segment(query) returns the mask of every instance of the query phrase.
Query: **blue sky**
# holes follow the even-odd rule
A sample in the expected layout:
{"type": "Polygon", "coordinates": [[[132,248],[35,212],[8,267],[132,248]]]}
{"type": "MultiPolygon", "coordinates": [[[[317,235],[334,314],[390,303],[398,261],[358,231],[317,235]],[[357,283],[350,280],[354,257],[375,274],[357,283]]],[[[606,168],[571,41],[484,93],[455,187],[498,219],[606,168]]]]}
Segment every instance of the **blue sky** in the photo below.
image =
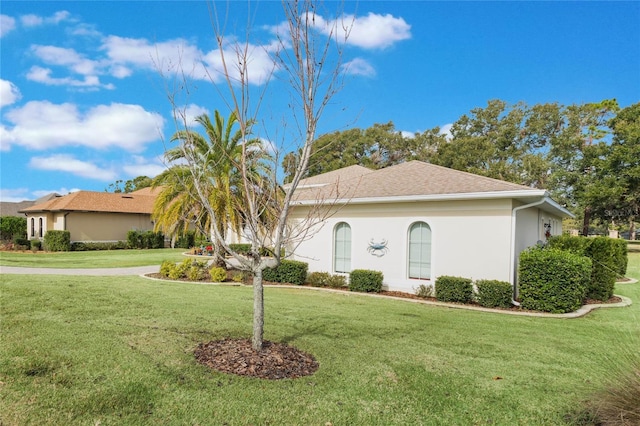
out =
{"type": "MultiPolygon", "coordinates": [[[[218,54],[207,6],[205,1],[73,1],[2,1],[0,8],[0,126],[0,198],[3,202],[33,199],[51,192],[64,194],[77,189],[102,191],[117,179],[127,180],[140,175],[154,176],[163,169],[162,154],[176,128],[168,95],[176,93],[175,104],[192,115],[220,110],[226,117],[229,111],[214,84],[218,54]],[[178,65],[192,71],[187,92],[177,92],[169,68],[178,65]],[[204,65],[212,78],[204,78],[204,65]]],[[[394,121],[397,130],[410,133],[448,124],[491,99],[532,104],[550,102],[565,104],[595,102],[615,97],[623,107],[640,101],[640,2],[484,2],[364,1],[345,3],[343,13],[354,16],[352,33],[345,47],[343,61],[350,65],[343,90],[335,97],[320,122],[319,133],[394,121]]],[[[250,14],[245,2],[231,2],[224,34],[228,40],[245,37],[248,15],[251,19],[251,43],[256,53],[252,63],[253,91],[263,89],[262,78],[268,66],[264,48],[274,41],[273,29],[284,21],[279,1],[253,3],[250,14]]],[[[259,136],[272,142],[283,154],[295,147],[295,137],[285,129],[292,125],[282,73],[275,72],[259,112],[259,136]]],[[[335,19],[335,3],[329,3],[319,14],[326,22],[335,19]]],[[[216,3],[222,15],[227,2],[216,3]]]]}

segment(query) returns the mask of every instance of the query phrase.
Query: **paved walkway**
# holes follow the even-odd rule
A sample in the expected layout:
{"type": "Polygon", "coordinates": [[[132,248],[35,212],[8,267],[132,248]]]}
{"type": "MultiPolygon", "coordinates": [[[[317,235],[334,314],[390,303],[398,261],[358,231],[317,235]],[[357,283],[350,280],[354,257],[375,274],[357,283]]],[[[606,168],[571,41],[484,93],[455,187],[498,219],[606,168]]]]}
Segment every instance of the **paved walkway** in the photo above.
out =
{"type": "Polygon", "coordinates": [[[159,271],[159,265],[153,265],[149,266],[144,266],[124,268],[106,268],[84,269],[41,268],[16,267],[8,266],[0,266],[0,274],[24,274],[47,275],[74,275],[97,276],[112,276],[135,275],[141,275],[149,273],[155,273],[159,271]]]}

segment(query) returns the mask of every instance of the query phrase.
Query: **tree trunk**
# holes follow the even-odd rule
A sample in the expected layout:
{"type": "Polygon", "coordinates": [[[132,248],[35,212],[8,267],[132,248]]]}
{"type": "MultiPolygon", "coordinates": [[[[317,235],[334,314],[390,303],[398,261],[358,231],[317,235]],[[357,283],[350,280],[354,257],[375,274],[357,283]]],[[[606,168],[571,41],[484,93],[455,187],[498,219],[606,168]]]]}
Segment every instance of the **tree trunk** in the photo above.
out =
{"type": "Polygon", "coordinates": [[[591,206],[586,206],[584,212],[584,217],[583,224],[582,235],[586,237],[589,235],[589,230],[591,211],[591,206]]]}
{"type": "Polygon", "coordinates": [[[216,240],[213,244],[213,265],[217,267],[225,267],[226,265],[224,259],[224,257],[225,253],[221,243],[216,240]]]}
{"type": "Polygon", "coordinates": [[[636,239],[636,234],[635,217],[631,217],[630,219],[629,230],[629,240],[635,241],[636,239]]]}
{"type": "Polygon", "coordinates": [[[263,288],[262,269],[258,268],[258,270],[254,271],[253,284],[254,301],[253,310],[253,329],[252,346],[255,351],[261,351],[263,343],[264,317],[264,301],[263,288]]]}

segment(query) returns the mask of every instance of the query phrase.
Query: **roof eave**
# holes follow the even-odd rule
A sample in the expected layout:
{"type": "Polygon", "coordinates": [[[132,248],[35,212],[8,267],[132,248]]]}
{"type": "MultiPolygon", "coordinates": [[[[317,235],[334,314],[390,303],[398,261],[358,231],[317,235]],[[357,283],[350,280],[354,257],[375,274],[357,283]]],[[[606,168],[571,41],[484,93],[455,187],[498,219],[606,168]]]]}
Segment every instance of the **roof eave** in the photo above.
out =
{"type": "MultiPolygon", "coordinates": [[[[339,204],[347,203],[352,204],[389,203],[404,202],[441,201],[479,200],[482,199],[535,199],[549,195],[545,190],[539,190],[534,189],[530,190],[493,191],[466,193],[433,194],[427,195],[392,196],[382,197],[343,198],[324,201],[339,204]]],[[[303,200],[295,203],[297,205],[313,205],[317,203],[317,200],[303,200]]]]}

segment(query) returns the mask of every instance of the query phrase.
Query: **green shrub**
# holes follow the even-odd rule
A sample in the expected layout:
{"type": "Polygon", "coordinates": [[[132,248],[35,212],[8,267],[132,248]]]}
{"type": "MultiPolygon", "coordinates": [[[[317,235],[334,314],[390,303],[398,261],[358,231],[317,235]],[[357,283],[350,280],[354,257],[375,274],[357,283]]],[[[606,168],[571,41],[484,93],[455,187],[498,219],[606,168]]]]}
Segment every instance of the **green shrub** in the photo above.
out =
{"type": "Polygon", "coordinates": [[[337,275],[332,275],[327,279],[326,284],[328,286],[332,288],[340,288],[347,287],[347,281],[345,276],[335,274],[337,275]]]}
{"type": "Polygon", "coordinates": [[[441,276],[436,279],[435,286],[435,291],[437,300],[445,302],[449,302],[470,303],[473,299],[473,291],[472,280],[467,278],[450,276],[441,276]]]}
{"type": "Polygon", "coordinates": [[[170,277],[172,270],[173,272],[176,268],[176,263],[172,261],[168,260],[166,260],[161,263],[159,274],[166,278],[170,277]]]}
{"type": "Polygon", "coordinates": [[[71,251],[87,251],[110,250],[127,249],[127,243],[123,241],[118,241],[116,242],[71,242],[71,251]]]}
{"type": "Polygon", "coordinates": [[[229,244],[230,249],[235,252],[239,254],[248,254],[251,250],[251,244],[247,244],[243,243],[241,244],[229,244]]]}
{"type": "Polygon", "coordinates": [[[223,282],[225,281],[227,277],[227,273],[225,268],[215,266],[209,269],[209,271],[210,277],[212,282],[223,282]]]}
{"type": "Polygon", "coordinates": [[[180,263],[176,265],[169,273],[169,278],[175,280],[183,278],[186,278],[187,272],[191,267],[194,261],[191,259],[185,259],[180,263]]]}
{"type": "Polygon", "coordinates": [[[15,238],[14,241],[15,244],[24,248],[24,249],[32,247],[31,246],[31,241],[26,238],[15,238]]]}
{"type": "Polygon", "coordinates": [[[135,249],[149,249],[164,248],[164,236],[161,232],[145,231],[131,230],[127,232],[127,244],[128,248],[135,249]]]}
{"type": "Polygon", "coordinates": [[[612,297],[615,283],[620,267],[616,260],[617,245],[615,240],[608,237],[596,237],[589,239],[590,243],[586,250],[586,255],[591,258],[592,262],[591,282],[587,289],[587,298],[606,301],[612,297]]]}
{"type": "Polygon", "coordinates": [[[177,248],[181,248],[188,249],[192,247],[194,247],[195,241],[195,231],[188,231],[184,233],[185,234],[179,236],[176,241],[175,246],[177,248]]]}
{"type": "Polygon", "coordinates": [[[614,239],[614,261],[617,266],[617,274],[619,278],[625,277],[626,275],[628,263],[628,245],[627,241],[620,239],[614,239]]]}
{"type": "Polygon", "coordinates": [[[207,262],[194,261],[192,261],[190,266],[186,269],[185,274],[186,278],[191,281],[200,281],[206,278],[207,266],[207,262]]]}
{"type": "Polygon", "coordinates": [[[379,292],[382,290],[383,278],[383,273],[378,271],[359,269],[354,269],[349,276],[349,290],[359,292],[379,292]]]}
{"type": "Polygon", "coordinates": [[[307,275],[307,283],[313,286],[320,287],[328,286],[328,282],[331,276],[328,272],[312,272],[307,275]]]}
{"type": "Polygon", "coordinates": [[[592,238],[564,236],[560,237],[555,237],[550,240],[550,247],[568,250],[576,254],[589,257],[592,261],[592,268],[590,282],[587,288],[587,298],[595,299],[605,301],[609,299],[613,294],[613,288],[617,277],[622,276],[626,273],[627,263],[628,262],[626,241],[604,237],[598,237],[592,238]]]}
{"type": "Polygon", "coordinates": [[[51,251],[55,252],[60,251],[70,251],[71,247],[70,238],[70,232],[65,230],[51,230],[46,232],[44,236],[44,247],[47,251],[51,251]]]}
{"type": "Polygon", "coordinates": [[[27,220],[25,217],[11,216],[0,216],[0,240],[6,241],[11,240],[15,240],[15,238],[27,238],[27,220]]]}
{"type": "Polygon", "coordinates": [[[507,308],[512,306],[511,302],[513,293],[513,288],[509,282],[494,280],[479,280],[475,282],[477,290],[476,301],[482,306],[492,308],[498,307],[507,308]]]}
{"type": "Polygon", "coordinates": [[[282,260],[278,266],[274,268],[266,268],[263,272],[263,279],[267,281],[287,283],[301,285],[305,282],[307,275],[308,264],[304,262],[289,260],[282,260]]]}
{"type": "Polygon", "coordinates": [[[430,285],[421,284],[417,288],[413,289],[415,290],[415,294],[419,297],[428,298],[434,297],[435,292],[434,291],[434,287],[430,285]]]}
{"type": "Polygon", "coordinates": [[[231,279],[235,282],[240,283],[244,282],[247,276],[247,274],[243,271],[237,271],[233,273],[231,279]]]}
{"type": "Polygon", "coordinates": [[[41,241],[36,239],[37,240],[31,240],[31,250],[36,251],[37,251],[41,250],[42,246],[42,242],[41,241]]]}
{"type": "Polygon", "coordinates": [[[519,291],[522,308],[555,313],[562,313],[574,311],[583,305],[591,274],[592,264],[589,258],[571,252],[553,248],[542,249],[538,248],[532,248],[521,253],[519,267],[519,291]]]}

